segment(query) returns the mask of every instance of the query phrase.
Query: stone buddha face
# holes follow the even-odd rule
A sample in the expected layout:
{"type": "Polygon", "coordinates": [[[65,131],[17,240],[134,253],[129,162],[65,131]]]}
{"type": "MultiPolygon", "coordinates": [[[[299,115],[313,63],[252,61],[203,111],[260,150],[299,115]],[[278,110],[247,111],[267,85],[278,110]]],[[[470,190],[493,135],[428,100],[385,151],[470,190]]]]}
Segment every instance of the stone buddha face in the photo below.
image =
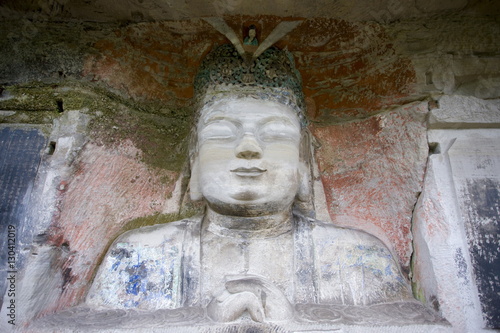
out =
{"type": "Polygon", "coordinates": [[[274,102],[249,98],[231,99],[227,98],[220,101],[202,110],[197,126],[197,149],[192,166],[191,191],[193,199],[204,197],[211,209],[220,214],[236,216],[259,216],[273,214],[289,210],[299,192],[304,166],[300,159],[301,125],[295,112],[287,106],[274,102]]]}

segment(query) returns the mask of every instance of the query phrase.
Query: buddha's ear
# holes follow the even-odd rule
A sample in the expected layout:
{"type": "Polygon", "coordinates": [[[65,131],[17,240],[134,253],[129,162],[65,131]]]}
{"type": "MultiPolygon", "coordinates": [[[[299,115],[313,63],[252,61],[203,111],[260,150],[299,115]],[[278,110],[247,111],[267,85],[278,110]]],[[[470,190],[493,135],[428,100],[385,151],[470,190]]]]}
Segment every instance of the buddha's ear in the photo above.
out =
{"type": "Polygon", "coordinates": [[[197,156],[196,156],[191,163],[191,174],[189,186],[190,190],[190,197],[192,201],[198,201],[202,199],[202,194],[199,179],[199,160],[197,156]]]}
{"type": "Polygon", "coordinates": [[[305,162],[300,162],[298,171],[299,175],[299,185],[297,195],[298,200],[303,202],[307,202],[309,200],[311,193],[311,178],[310,171],[305,162]]]}

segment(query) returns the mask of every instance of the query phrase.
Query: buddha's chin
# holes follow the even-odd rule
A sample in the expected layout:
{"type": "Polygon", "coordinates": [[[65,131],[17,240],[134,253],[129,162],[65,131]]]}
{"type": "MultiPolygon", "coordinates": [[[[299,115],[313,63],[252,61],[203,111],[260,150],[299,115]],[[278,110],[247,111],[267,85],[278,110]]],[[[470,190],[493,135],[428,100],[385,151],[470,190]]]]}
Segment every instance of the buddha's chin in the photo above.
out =
{"type": "Polygon", "coordinates": [[[241,191],[231,194],[230,197],[238,202],[249,203],[256,201],[260,198],[262,198],[262,195],[258,195],[260,194],[255,191],[247,190],[243,191],[241,191]]]}

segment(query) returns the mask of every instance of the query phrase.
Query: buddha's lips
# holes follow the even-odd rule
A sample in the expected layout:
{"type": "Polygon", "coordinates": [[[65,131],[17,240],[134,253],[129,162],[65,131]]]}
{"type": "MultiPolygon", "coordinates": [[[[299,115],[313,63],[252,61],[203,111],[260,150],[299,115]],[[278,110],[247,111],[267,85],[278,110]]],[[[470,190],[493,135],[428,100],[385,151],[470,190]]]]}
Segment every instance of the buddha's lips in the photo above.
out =
{"type": "Polygon", "coordinates": [[[256,167],[248,168],[242,167],[240,167],[229,171],[234,173],[239,176],[253,177],[261,175],[268,170],[266,169],[261,169],[256,167]]]}

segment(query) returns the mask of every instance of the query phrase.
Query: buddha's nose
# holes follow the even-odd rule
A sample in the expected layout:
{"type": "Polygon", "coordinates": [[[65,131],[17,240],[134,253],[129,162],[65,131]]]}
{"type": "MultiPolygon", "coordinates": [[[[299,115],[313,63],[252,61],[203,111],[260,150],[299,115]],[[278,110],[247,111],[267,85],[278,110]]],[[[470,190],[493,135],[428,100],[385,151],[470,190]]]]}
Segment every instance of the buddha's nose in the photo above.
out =
{"type": "Polygon", "coordinates": [[[235,150],[236,157],[246,159],[257,159],[262,157],[262,150],[256,139],[254,135],[248,133],[245,134],[235,150]]]}

